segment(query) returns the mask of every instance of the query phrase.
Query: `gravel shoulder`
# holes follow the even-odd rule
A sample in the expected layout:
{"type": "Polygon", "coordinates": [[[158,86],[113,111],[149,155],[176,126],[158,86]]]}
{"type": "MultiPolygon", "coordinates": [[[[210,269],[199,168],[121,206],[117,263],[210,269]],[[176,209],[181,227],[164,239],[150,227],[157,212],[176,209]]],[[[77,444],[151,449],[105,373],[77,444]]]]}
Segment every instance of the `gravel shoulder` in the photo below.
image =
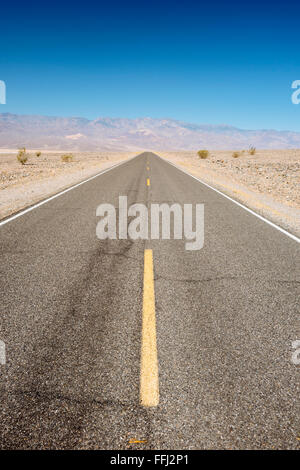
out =
{"type": "Polygon", "coordinates": [[[222,191],[272,221],[294,234],[300,237],[300,149],[295,150],[258,150],[255,155],[250,155],[246,152],[240,152],[238,158],[233,158],[233,151],[211,151],[207,159],[200,159],[195,152],[187,151],[159,152],[160,156],[172,162],[205,182],[222,191]]]}
{"type": "Polygon", "coordinates": [[[17,160],[17,150],[12,149],[10,150],[0,150],[0,220],[37,202],[79,182],[99,172],[131,157],[137,154],[132,152],[124,153],[103,152],[99,153],[86,152],[78,153],[73,153],[73,162],[62,162],[62,155],[66,152],[42,152],[41,156],[37,157],[35,151],[28,151],[29,158],[25,165],[21,165],[17,160]]]}

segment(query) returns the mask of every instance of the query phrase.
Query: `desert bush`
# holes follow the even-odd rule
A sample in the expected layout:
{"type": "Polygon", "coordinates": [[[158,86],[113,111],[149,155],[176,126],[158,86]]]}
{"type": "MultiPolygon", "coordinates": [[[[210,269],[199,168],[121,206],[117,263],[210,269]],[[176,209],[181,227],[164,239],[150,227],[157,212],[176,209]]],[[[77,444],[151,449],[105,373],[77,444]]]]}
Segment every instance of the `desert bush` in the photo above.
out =
{"type": "Polygon", "coordinates": [[[250,146],[249,150],[249,154],[252,155],[254,155],[256,152],[256,148],[254,146],[250,146]]]}
{"type": "Polygon", "coordinates": [[[36,156],[39,157],[41,156],[41,152],[39,150],[37,153],[36,151],[36,156]]]}
{"type": "Polygon", "coordinates": [[[73,160],[73,155],[71,154],[65,154],[61,156],[61,160],[64,162],[72,162],[73,160]]]}
{"type": "Polygon", "coordinates": [[[208,158],[209,154],[208,150],[200,150],[197,152],[198,156],[202,159],[204,159],[208,158]]]}
{"type": "Polygon", "coordinates": [[[20,149],[19,150],[17,155],[17,159],[22,165],[26,165],[24,164],[26,163],[28,159],[28,154],[27,156],[25,147],[20,149]]]}
{"type": "Polygon", "coordinates": [[[234,158],[238,158],[240,156],[240,152],[236,151],[235,152],[234,151],[232,155],[233,157],[234,158]]]}

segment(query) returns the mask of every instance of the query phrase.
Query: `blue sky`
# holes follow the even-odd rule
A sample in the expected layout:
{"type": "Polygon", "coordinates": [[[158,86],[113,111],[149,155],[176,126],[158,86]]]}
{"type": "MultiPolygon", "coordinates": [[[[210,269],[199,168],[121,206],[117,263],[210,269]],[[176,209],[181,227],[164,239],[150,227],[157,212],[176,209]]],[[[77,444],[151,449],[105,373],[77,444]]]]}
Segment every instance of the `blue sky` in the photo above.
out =
{"type": "Polygon", "coordinates": [[[224,123],[247,129],[266,128],[300,130],[300,106],[291,103],[292,82],[300,78],[300,3],[286,1],[279,4],[264,1],[240,3],[227,2],[153,1],[92,2],[88,0],[76,4],[62,2],[2,2],[0,25],[0,79],[7,83],[7,105],[0,105],[0,112],[65,116],[81,116],[91,119],[101,116],[133,118],[147,116],[158,118],[168,117],[189,122],[218,124],[224,123]]]}

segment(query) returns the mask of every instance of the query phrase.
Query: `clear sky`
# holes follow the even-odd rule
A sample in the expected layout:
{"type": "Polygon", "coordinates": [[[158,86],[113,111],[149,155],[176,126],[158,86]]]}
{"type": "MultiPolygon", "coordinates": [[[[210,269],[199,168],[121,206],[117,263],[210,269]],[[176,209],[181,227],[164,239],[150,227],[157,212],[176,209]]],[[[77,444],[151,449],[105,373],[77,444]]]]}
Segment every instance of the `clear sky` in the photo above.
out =
{"type": "Polygon", "coordinates": [[[0,79],[7,83],[7,105],[0,105],[0,112],[65,116],[81,116],[91,119],[101,116],[136,118],[147,116],[157,118],[168,117],[189,122],[218,124],[224,123],[247,129],[266,128],[300,130],[300,106],[291,103],[291,83],[300,78],[300,2],[251,2],[209,1],[205,2],[185,0],[111,1],[52,2],[40,1],[0,2],[0,79]]]}

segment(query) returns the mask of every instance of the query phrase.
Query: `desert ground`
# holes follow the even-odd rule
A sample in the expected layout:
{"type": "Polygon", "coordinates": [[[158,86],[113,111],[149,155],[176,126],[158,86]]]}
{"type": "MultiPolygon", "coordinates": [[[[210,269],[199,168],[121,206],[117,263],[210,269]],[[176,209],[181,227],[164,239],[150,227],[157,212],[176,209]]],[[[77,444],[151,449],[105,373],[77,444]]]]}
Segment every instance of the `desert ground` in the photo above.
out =
{"type": "Polygon", "coordinates": [[[233,151],[210,151],[207,159],[200,159],[196,151],[160,152],[158,154],[207,183],[220,190],[259,213],[263,216],[277,223],[284,228],[299,236],[300,232],[300,149],[290,150],[256,150],[255,155],[250,155],[248,151],[239,151],[237,158],[233,157],[233,151]]]}
{"type": "MultiPolygon", "coordinates": [[[[255,154],[251,155],[246,151],[240,151],[237,158],[233,158],[233,151],[210,151],[207,159],[200,159],[195,151],[158,151],[157,154],[239,201],[295,234],[300,236],[300,149],[294,150],[257,150],[255,154]]],[[[17,149],[0,149],[0,220],[42,199],[68,187],[111,166],[138,154],[140,152],[73,152],[73,162],[63,162],[61,156],[67,152],[49,151],[42,151],[41,156],[36,156],[37,150],[27,150],[29,158],[25,165],[21,165],[17,159],[17,149]]]]}
{"type": "Polygon", "coordinates": [[[90,152],[79,153],[73,152],[73,162],[62,162],[62,155],[69,154],[69,152],[45,151],[41,151],[41,156],[37,157],[36,154],[39,150],[26,150],[29,157],[27,162],[23,165],[17,161],[17,149],[0,149],[0,220],[20,210],[64,189],[122,161],[135,155],[137,153],[90,152]]]}

